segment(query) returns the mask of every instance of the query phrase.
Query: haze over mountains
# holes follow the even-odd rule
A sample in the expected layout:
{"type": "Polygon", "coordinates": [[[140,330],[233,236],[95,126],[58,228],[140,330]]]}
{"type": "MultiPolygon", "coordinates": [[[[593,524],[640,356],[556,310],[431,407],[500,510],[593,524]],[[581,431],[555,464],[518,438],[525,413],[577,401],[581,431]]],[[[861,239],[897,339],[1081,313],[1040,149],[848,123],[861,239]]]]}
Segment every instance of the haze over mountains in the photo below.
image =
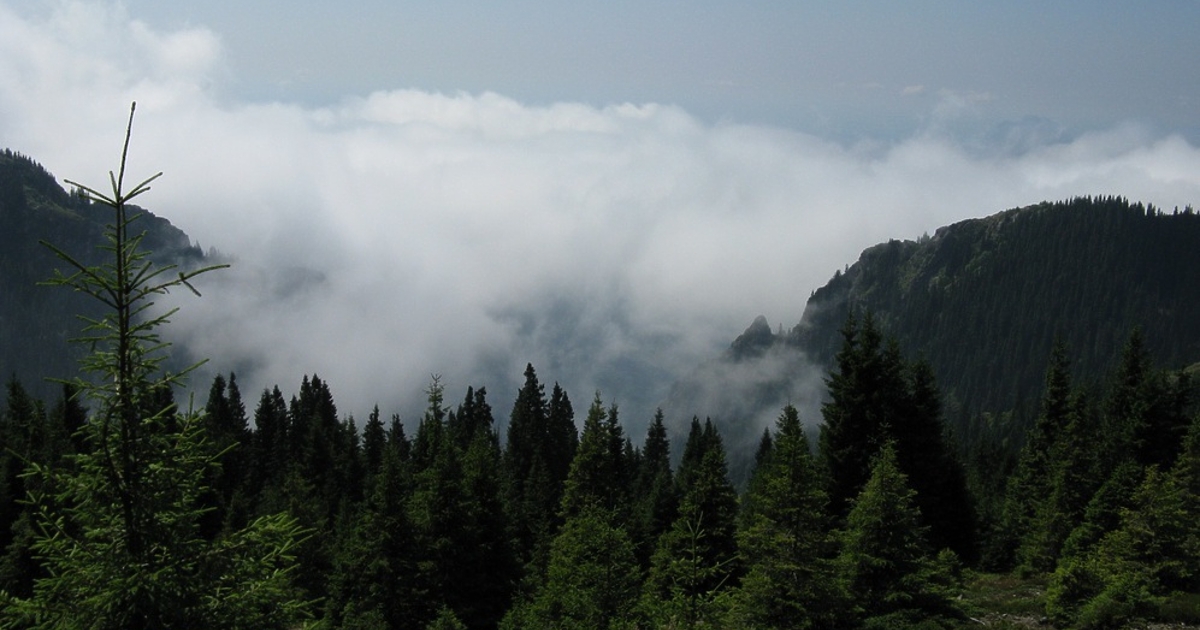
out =
{"type": "Polygon", "coordinates": [[[674,386],[666,408],[670,418],[705,413],[719,419],[731,443],[751,444],[778,408],[789,401],[804,408],[809,423],[819,421],[825,378],[844,340],[839,332],[852,312],[859,319],[870,313],[884,333],[896,339],[903,354],[928,360],[941,386],[946,422],[968,443],[984,435],[998,440],[1018,436],[1035,415],[1052,346],[1058,340],[1065,343],[1077,381],[1095,386],[1113,370],[1115,358],[1135,328],[1140,328],[1155,362],[1175,370],[1200,362],[1200,217],[1190,207],[1169,213],[1119,198],[1079,198],[1006,211],[984,218],[961,221],[916,241],[892,240],[866,249],[858,260],[813,293],[798,324],[786,331],[773,331],[764,318],[757,319],[720,358],[701,366],[674,386]],[[1005,417],[989,425],[984,414],[1005,417]]]}
{"type": "MultiPolygon", "coordinates": [[[[1167,366],[1184,367],[1200,360],[1200,217],[1189,207],[1168,212],[1117,198],[1080,198],[1007,211],[946,226],[916,241],[893,240],[871,247],[810,297],[802,316],[787,326],[760,316],[726,348],[688,365],[654,364],[655,353],[672,353],[673,335],[646,336],[641,347],[606,355],[610,329],[636,334],[621,308],[596,309],[567,295],[554,298],[543,312],[533,306],[496,315],[510,321],[530,349],[554,360],[534,365],[549,383],[559,374],[591,374],[590,387],[564,384],[579,405],[598,388],[624,408],[623,421],[637,435],[646,419],[628,411],[662,406],[673,435],[683,436],[692,416],[711,417],[723,430],[732,451],[746,453],[786,402],[795,404],[808,424],[819,420],[827,373],[841,341],[839,330],[850,313],[872,313],[886,334],[895,336],[906,354],[928,358],[944,390],[947,420],[964,436],[979,432],[979,414],[1017,413],[1003,433],[1020,431],[1032,415],[1052,342],[1060,336],[1068,345],[1083,381],[1104,375],[1133,327],[1141,327],[1155,360],[1167,366]]],[[[32,159],[6,151],[0,159],[0,220],[4,221],[3,280],[6,297],[0,316],[5,324],[0,369],[23,380],[39,396],[52,399],[57,390],[41,378],[70,376],[75,355],[64,341],[79,329],[73,314],[82,307],[71,295],[35,284],[51,275],[55,262],[39,239],[91,255],[105,217],[63,189],[32,159]]],[[[180,357],[197,358],[198,349],[240,339],[185,313],[204,303],[207,313],[245,312],[247,303],[282,314],[294,307],[298,316],[329,296],[330,279],[316,268],[256,269],[204,284],[205,298],[188,302],[175,323],[180,357]]],[[[268,354],[218,353],[194,380],[201,392],[213,373],[235,371],[242,383],[290,390],[307,371],[299,370],[289,379],[265,382],[262,368],[275,359],[268,354]]],[[[166,262],[200,261],[202,251],[165,219],[150,217],[143,226],[151,232],[146,242],[166,262]]],[[[506,400],[507,366],[520,358],[497,351],[473,365],[474,385],[489,387],[498,401],[506,400]]],[[[341,406],[352,411],[387,396],[379,391],[369,400],[354,399],[356,384],[348,382],[341,406]]],[[[235,325],[269,334],[279,321],[267,318],[235,325]]],[[[362,360],[386,363],[391,349],[378,348],[362,360]]],[[[372,330],[346,331],[346,336],[374,339],[372,330]]],[[[328,357],[333,365],[348,358],[333,348],[328,357]]],[[[398,381],[414,378],[397,367],[390,377],[398,381]]],[[[735,477],[744,458],[732,457],[735,477]]],[[[287,357],[287,339],[274,337],[287,357]]]]}
{"type": "MultiPolygon", "coordinates": [[[[101,184],[117,158],[129,102],[140,102],[130,155],[132,175],[166,172],[143,202],[201,244],[236,256],[234,269],[214,276],[205,298],[184,304],[173,333],[199,357],[224,357],[249,392],[319,370],[350,412],[362,418],[374,403],[412,419],[434,372],[453,390],[486,381],[496,396],[513,395],[527,362],[583,400],[596,388],[619,403],[630,422],[646,422],[678,374],[719,353],[760,312],[775,326],[796,323],[809,294],[866,248],[889,239],[913,239],[964,218],[1082,194],[1122,195],[1170,210],[1200,199],[1200,156],[1179,100],[1196,86],[1191,40],[1165,45],[1161,34],[1188,21],[1145,10],[1083,11],[1082,20],[1016,8],[1006,21],[1047,57],[1043,82],[1059,72],[1105,86],[1105,99],[1028,98],[1028,64],[1011,76],[996,68],[1014,57],[1009,39],[1003,56],[959,55],[964,31],[920,24],[916,14],[946,16],[944,6],[856,15],[816,15],[800,4],[775,20],[720,20],[735,7],[678,21],[659,13],[635,34],[620,28],[631,16],[606,5],[607,22],[576,15],[561,23],[659,40],[632,49],[613,39],[596,50],[627,53],[625,68],[676,42],[712,59],[706,26],[731,29],[724,51],[757,51],[763,24],[783,58],[812,73],[784,100],[761,103],[788,115],[764,119],[725,105],[773,98],[755,86],[720,84],[725,100],[677,83],[666,92],[644,77],[638,90],[598,89],[635,80],[618,72],[607,83],[567,62],[539,75],[536,95],[494,73],[465,80],[446,59],[473,59],[472,46],[507,43],[453,34],[466,6],[442,6],[430,32],[451,57],[394,54],[347,64],[359,87],[305,100],[282,84],[243,91],[262,76],[246,69],[245,35],[263,16],[230,5],[68,2],[0,7],[0,145],[34,157],[57,176],[101,184]],[[1114,56],[1138,60],[1135,95],[1111,93],[1129,73],[1116,63],[1067,74],[1076,65],[1114,56]],[[1079,24],[1108,24],[1123,15],[1122,29],[1153,28],[1154,37],[1097,38],[1079,24]],[[868,59],[881,50],[855,42],[927,55],[915,60],[889,54],[880,68],[868,59]],[[806,47],[827,39],[850,56],[808,54],[806,47]],[[927,58],[956,59],[965,65],[949,77],[927,58]],[[658,391],[639,400],[626,393],[626,379],[658,391]],[[417,75],[369,76],[370,68],[386,66],[402,74],[418,64],[417,75]],[[567,75],[595,90],[579,91],[553,80],[567,75]],[[890,117],[865,121],[874,105],[890,109],[890,117]],[[821,25],[821,38],[796,37],[821,25]],[[450,73],[433,83],[438,64],[450,73]]],[[[327,27],[349,28],[363,16],[342,16],[312,31],[266,28],[255,43],[290,37],[273,55],[327,27]]],[[[755,76],[753,59],[731,65],[704,66],[743,78],[755,76]]],[[[296,67],[282,54],[254,59],[283,74],[296,67]]],[[[992,31],[997,22],[964,7],[971,28],[992,31]]],[[[288,7],[289,25],[312,16],[308,5],[288,7]]],[[[349,44],[363,44],[381,33],[371,30],[349,44]]],[[[409,41],[388,29],[388,45],[409,41]]],[[[531,12],[512,19],[536,21],[547,15],[531,12]]]]}

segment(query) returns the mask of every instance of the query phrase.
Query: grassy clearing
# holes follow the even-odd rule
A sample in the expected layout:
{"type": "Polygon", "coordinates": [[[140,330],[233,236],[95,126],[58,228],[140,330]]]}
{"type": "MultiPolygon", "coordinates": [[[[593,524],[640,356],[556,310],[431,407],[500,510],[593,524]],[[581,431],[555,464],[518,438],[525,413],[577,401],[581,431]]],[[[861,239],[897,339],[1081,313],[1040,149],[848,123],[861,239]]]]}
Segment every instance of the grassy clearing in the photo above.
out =
{"type": "Polygon", "coordinates": [[[1042,622],[1044,616],[1044,598],[1046,582],[1044,577],[1027,578],[1011,575],[977,573],[966,576],[961,601],[963,608],[972,619],[986,627],[995,628],[1024,628],[1049,627],[1042,622]]]}

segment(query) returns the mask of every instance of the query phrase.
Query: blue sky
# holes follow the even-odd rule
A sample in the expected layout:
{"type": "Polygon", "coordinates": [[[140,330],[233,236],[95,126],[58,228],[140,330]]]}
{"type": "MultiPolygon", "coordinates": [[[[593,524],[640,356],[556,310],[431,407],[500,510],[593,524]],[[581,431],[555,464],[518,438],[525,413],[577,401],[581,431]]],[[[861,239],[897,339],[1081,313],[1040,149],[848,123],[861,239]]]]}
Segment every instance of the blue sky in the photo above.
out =
{"type": "Polygon", "coordinates": [[[1169,209],[1200,201],[1200,2],[657,2],[409,2],[0,0],[0,145],[34,157],[57,176],[97,185],[115,165],[130,101],[139,102],[129,165],[132,174],[165,171],[144,202],[201,243],[236,257],[236,265],[177,315],[171,332],[219,370],[236,369],[246,392],[277,384],[286,390],[314,371],[332,385],[342,409],[364,418],[372,405],[413,418],[431,374],[441,374],[450,394],[483,384],[505,402],[531,361],[547,382],[559,381],[581,403],[599,389],[634,425],[649,418],[674,378],[717,354],[759,314],[789,329],[798,322],[808,295],[870,245],[892,238],[913,239],[953,222],[1039,202],[1081,195],[1120,195],[1169,209]]]}
{"type": "Polygon", "coordinates": [[[1200,79],[1199,3],[1192,0],[1134,3],[1115,1],[962,3],[948,0],[911,2],[548,2],[544,1],[496,2],[452,0],[447,2],[168,2],[127,0],[128,12],[164,29],[204,25],[219,33],[231,67],[224,86],[231,98],[274,99],[320,104],[381,89],[412,88],[452,93],[493,91],[532,105],[574,100],[597,106],[626,102],[675,104],[709,121],[726,120],[782,126],[844,138],[868,135],[903,136],[924,125],[939,102],[953,96],[972,100],[977,124],[986,126],[1040,119],[1076,132],[1134,120],[1197,137],[1200,79]]]}

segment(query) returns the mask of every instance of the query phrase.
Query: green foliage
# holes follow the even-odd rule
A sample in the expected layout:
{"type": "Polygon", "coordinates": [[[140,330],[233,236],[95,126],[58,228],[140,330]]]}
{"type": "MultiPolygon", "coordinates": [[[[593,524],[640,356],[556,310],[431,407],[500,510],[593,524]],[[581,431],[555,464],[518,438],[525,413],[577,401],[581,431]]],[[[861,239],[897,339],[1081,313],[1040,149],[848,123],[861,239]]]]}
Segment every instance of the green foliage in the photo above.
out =
{"type": "Polygon", "coordinates": [[[394,449],[386,449],[381,456],[380,470],[373,477],[368,497],[340,542],[331,574],[326,619],[336,627],[353,628],[402,628],[407,621],[418,619],[424,594],[414,580],[417,565],[414,529],[407,516],[405,506],[411,492],[411,484],[405,463],[394,449]]]}
{"type": "Polygon", "coordinates": [[[1121,525],[1108,533],[1092,551],[1081,558],[1065,560],[1054,574],[1047,595],[1047,613],[1061,623],[1072,623],[1085,628],[1116,627],[1131,619],[1153,615],[1168,593],[1179,591],[1195,592],[1200,585],[1200,535],[1195,526],[1200,514],[1196,509],[1196,501],[1179,474],[1186,466],[1182,462],[1173,474],[1164,474],[1152,467],[1134,496],[1130,507],[1121,511],[1121,525]]]}
{"type": "Polygon", "coordinates": [[[670,461],[670,447],[662,411],[658,410],[647,431],[647,435],[641,451],[631,497],[632,516],[629,529],[641,567],[646,570],[658,539],[670,526],[676,516],[679,500],[670,461]]]}
{"type": "Polygon", "coordinates": [[[660,538],[651,562],[651,570],[645,585],[642,606],[650,618],[660,625],[673,624],[689,627],[703,623],[711,623],[724,616],[733,590],[742,572],[739,560],[736,538],[737,498],[727,476],[724,446],[714,425],[708,420],[702,426],[694,418],[677,476],[681,497],[677,516],[671,526],[660,538]]]}
{"type": "Polygon", "coordinates": [[[564,484],[578,444],[571,403],[565,392],[556,385],[549,403],[532,365],[526,365],[525,383],[519,392],[510,417],[503,459],[505,486],[505,502],[520,561],[530,567],[526,577],[536,580],[545,569],[549,553],[549,545],[561,523],[558,515],[564,484]]]}
{"type": "Polygon", "coordinates": [[[890,444],[883,447],[872,468],[871,477],[855,501],[846,521],[838,563],[841,575],[856,607],[869,625],[880,623],[886,627],[899,619],[961,616],[947,596],[946,587],[953,581],[946,575],[949,567],[932,562],[927,550],[924,527],[920,524],[920,514],[914,503],[915,493],[908,488],[906,476],[899,470],[894,449],[890,444]]]}
{"type": "Polygon", "coordinates": [[[504,622],[503,627],[528,628],[597,629],[629,627],[640,579],[631,541],[625,531],[609,524],[609,515],[601,510],[587,509],[568,519],[553,541],[546,581],[532,602],[517,607],[504,622]]]}
{"type": "Polygon", "coordinates": [[[202,535],[201,520],[206,510],[201,503],[210,474],[218,465],[196,415],[177,413],[169,389],[180,377],[160,371],[166,354],[157,332],[173,312],[153,313],[153,298],[177,287],[192,289],[189,280],[213,267],[168,275],[174,268],[154,266],[140,246],[144,235],[130,232],[137,215],[128,213],[127,201],[147,191],[156,174],[125,192],[122,185],[129,138],[128,129],[119,174],[111,177],[111,197],[82,186],[88,197],[113,210],[114,219],[105,232],[110,260],[99,265],[87,266],[58,248],[55,253],[77,270],[72,276],[58,275],[54,282],[93,297],[109,309],[101,316],[88,319],[83,340],[94,348],[82,364],[95,380],[77,379],[76,384],[97,410],[83,429],[89,449],[68,458],[68,466],[32,463],[27,477],[40,484],[28,494],[37,532],[33,548],[47,575],[36,580],[32,595],[26,599],[4,595],[4,626],[102,628],[285,628],[303,621],[308,610],[291,583],[297,541],[301,533],[293,519],[285,515],[258,518],[238,531],[211,541],[202,535]]]}
{"type": "Polygon", "coordinates": [[[468,630],[468,626],[460,621],[453,611],[448,608],[442,608],[433,622],[426,627],[427,630],[468,630]]]}
{"type": "Polygon", "coordinates": [[[836,357],[837,365],[827,380],[830,399],[821,406],[824,419],[820,434],[820,460],[827,476],[831,514],[839,520],[846,516],[851,501],[860,492],[870,474],[871,463],[884,442],[893,440],[898,462],[916,493],[915,500],[922,514],[922,524],[929,528],[929,539],[937,548],[948,547],[968,559],[975,558],[974,516],[963,466],[945,440],[939,393],[930,366],[924,361],[907,364],[894,340],[886,343],[870,312],[860,321],[851,315],[842,328],[843,346],[836,357]]]}
{"type": "Polygon", "coordinates": [[[762,628],[822,628],[836,625],[848,602],[835,577],[831,556],[834,548],[829,533],[826,499],[796,409],[788,404],[779,417],[775,434],[767,443],[772,445],[769,453],[763,453],[753,476],[754,482],[743,501],[742,526],[738,532],[739,547],[747,570],[735,599],[733,616],[739,626],[762,628]]]}
{"type": "Polygon", "coordinates": [[[580,442],[566,479],[561,510],[564,518],[570,518],[589,509],[596,509],[609,513],[614,522],[624,524],[628,519],[629,487],[632,480],[624,450],[624,433],[617,421],[617,410],[615,406],[606,411],[597,392],[586,417],[580,442]]]}
{"type": "Polygon", "coordinates": [[[431,619],[439,608],[447,608],[470,628],[492,628],[509,605],[518,566],[507,535],[508,524],[500,498],[501,457],[485,396],[470,392],[467,401],[454,413],[442,408],[442,389],[436,377],[429,390],[428,408],[418,428],[413,447],[413,490],[407,501],[407,515],[413,529],[416,565],[410,577],[422,593],[417,619],[431,619]]]}
{"type": "MultiPolygon", "coordinates": [[[[0,582],[3,625],[105,627],[292,627],[305,623],[311,603],[320,600],[321,628],[496,628],[548,627],[949,628],[965,622],[953,600],[982,530],[990,566],[1026,570],[966,591],[969,610],[1029,615],[1042,604],[1034,590],[1046,583],[1045,611],[1060,625],[1102,629],[1149,617],[1192,621],[1200,578],[1200,429],[1188,375],[1155,370],[1152,356],[1163,356],[1163,321],[1189,353],[1191,305],[1165,298],[1152,328],[1131,334],[1111,379],[1100,382],[1094,368],[1121,336],[1089,320],[1066,326],[1061,312],[1039,308],[1051,297],[1041,284],[996,271],[1044,254],[1016,241],[1036,241],[1045,225],[1067,226],[1063,212],[1093,212],[1062,250],[1075,251],[1116,227],[1136,231],[1167,220],[1119,200],[1074,200],[954,226],[919,244],[891,243],[868,251],[858,266],[813,296],[843,328],[823,416],[818,457],[813,458],[795,407],[785,405],[773,431],[764,431],[741,503],[729,481],[727,454],[715,424],[694,420],[676,471],[661,410],[652,420],[640,450],[627,438],[614,404],[606,408],[597,393],[578,435],[570,399],[556,384],[549,398],[530,364],[510,415],[503,450],[484,388],[471,388],[453,410],[436,376],[411,442],[397,415],[387,424],[376,407],[362,426],[339,416],[328,382],[307,374],[290,402],[277,387],[263,391],[250,424],[234,374],[215,378],[202,414],[180,413],[173,403],[168,356],[156,333],[172,313],[158,314],[151,301],[208,269],[180,272],[152,264],[124,202],[145,191],[152,178],[123,194],[119,175],[109,197],[84,188],[67,199],[47,173],[0,153],[0,219],[10,231],[29,233],[13,208],[58,207],[91,213],[106,205],[116,212],[101,262],[59,254],[78,272],[56,280],[98,299],[86,315],[90,374],[50,412],[14,378],[0,422],[0,582]],[[970,453],[974,506],[944,416],[953,417],[970,453]],[[1032,423],[1036,387],[1026,381],[1049,354],[1040,411],[1032,423]],[[1002,399],[1016,401],[970,424],[963,412],[1002,399]],[[1013,320],[1000,298],[1057,322],[1013,320]],[[931,360],[906,361],[900,343],[922,349],[931,360]],[[1096,386],[1075,387],[1073,371],[1096,386]],[[1047,354],[1052,333],[1065,340],[1047,354]]],[[[1064,270],[1063,294],[1088,307],[1080,317],[1125,321],[1146,309],[1106,300],[1110,284],[1064,270]]],[[[764,319],[736,341],[731,354],[744,361],[779,348],[764,319]]],[[[1193,287],[1195,267],[1179,262],[1173,283],[1193,287]]],[[[0,266],[22,264],[16,250],[0,247],[0,266]]],[[[1119,281],[1153,287],[1145,268],[1119,281]]],[[[1138,232],[1138,243],[1184,242],[1138,232]]],[[[1171,218],[1182,233],[1198,224],[1171,218]]]]}
{"type": "Polygon", "coordinates": [[[1041,506],[1051,494],[1057,453],[1061,450],[1062,436],[1073,419],[1077,417],[1076,408],[1072,406],[1071,372],[1066,345],[1059,340],[1054,346],[1046,374],[1040,414],[1026,437],[1015,471],[1008,479],[1000,527],[992,544],[993,561],[1002,568],[1008,569],[1015,565],[1019,554],[1024,563],[1029,566],[1032,553],[1029,540],[1036,527],[1040,512],[1045,513],[1041,506]]]}
{"type": "Polygon", "coordinates": [[[1134,326],[1144,326],[1145,346],[1162,365],[1194,364],[1200,351],[1200,303],[1193,298],[1200,292],[1200,214],[1167,212],[1119,197],[1080,197],[1064,201],[1043,203],[949,225],[924,242],[890,241],[865,250],[858,261],[811,296],[804,319],[788,339],[819,364],[831,365],[840,345],[836,332],[851,311],[873,311],[904,348],[921,349],[953,404],[947,413],[959,438],[973,443],[983,428],[971,421],[985,412],[997,414],[1016,409],[1019,424],[1004,434],[1019,440],[1024,418],[1033,419],[1049,352],[1058,338],[1073,350],[1070,358],[1079,378],[1087,382],[1104,374],[1134,326]]]}

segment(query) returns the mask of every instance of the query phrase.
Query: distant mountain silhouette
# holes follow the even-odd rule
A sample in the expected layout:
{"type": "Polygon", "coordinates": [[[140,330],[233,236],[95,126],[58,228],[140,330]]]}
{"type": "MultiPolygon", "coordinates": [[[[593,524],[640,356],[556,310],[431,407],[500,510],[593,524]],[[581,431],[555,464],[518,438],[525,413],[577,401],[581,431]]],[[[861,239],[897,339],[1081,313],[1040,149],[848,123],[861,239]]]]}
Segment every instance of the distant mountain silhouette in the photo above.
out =
{"type": "Polygon", "coordinates": [[[925,356],[933,367],[946,400],[946,418],[963,438],[974,430],[972,419],[986,412],[1016,411],[1014,424],[1023,425],[1035,411],[1054,338],[1061,337],[1070,347],[1076,378],[1083,384],[1105,376],[1134,327],[1141,327],[1153,357],[1161,366],[1184,367],[1200,360],[1200,217],[1190,208],[1168,212],[1110,196],[1039,204],[949,225],[918,241],[889,241],[864,250],[859,259],[812,294],[798,324],[785,334],[772,334],[767,322],[757,320],[722,356],[678,382],[664,408],[689,419],[691,413],[710,414],[734,442],[752,439],[787,400],[807,404],[809,424],[819,421],[817,398],[824,392],[813,380],[826,374],[842,341],[839,331],[850,313],[872,312],[883,332],[896,338],[907,357],[925,356]],[[709,411],[694,408],[693,401],[738,401],[709,411]]]}

